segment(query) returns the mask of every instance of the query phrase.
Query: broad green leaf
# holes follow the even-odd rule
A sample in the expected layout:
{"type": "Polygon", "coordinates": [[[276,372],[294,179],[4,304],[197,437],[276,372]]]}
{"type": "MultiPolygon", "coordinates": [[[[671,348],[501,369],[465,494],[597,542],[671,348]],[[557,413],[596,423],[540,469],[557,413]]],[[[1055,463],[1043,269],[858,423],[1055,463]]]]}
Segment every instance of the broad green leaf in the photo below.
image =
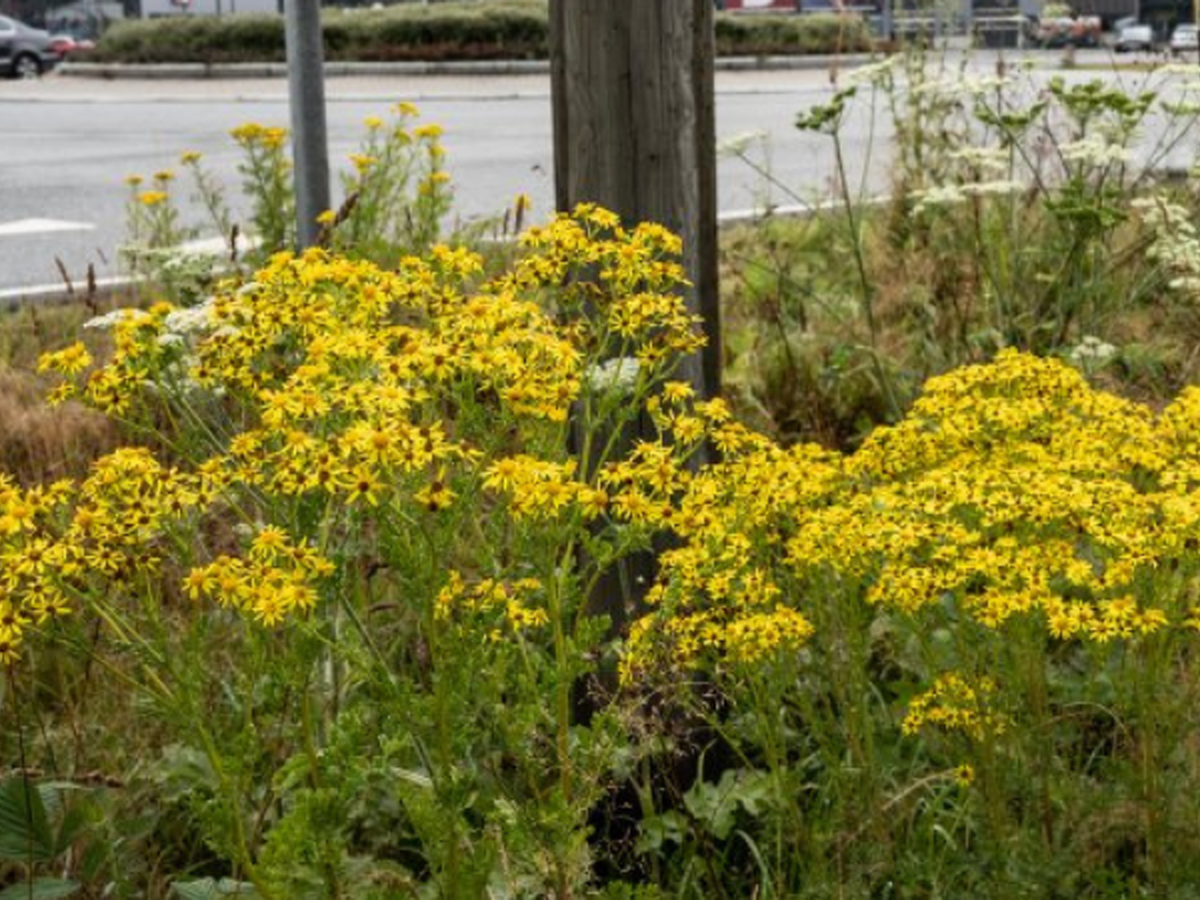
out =
{"type": "Polygon", "coordinates": [[[44,877],[35,878],[32,883],[24,882],[12,885],[0,892],[0,900],[57,900],[70,897],[77,893],[82,887],[81,883],[72,880],[44,877]]]}
{"type": "Polygon", "coordinates": [[[683,797],[685,806],[690,814],[707,828],[709,832],[719,840],[724,840],[733,828],[737,802],[734,792],[736,785],[736,773],[731,770],[724,773],[718,785],[713,785],[698,779],[694,785],[683,797]]]}
{"type": "Polygon", "coordinates": [[[258,896],[252,884],[222,877],[219,881],[211,878],[206,878],[195,881],[187,882],[173,882],[171,896],[179,900],[221,900],[228,897],[237,897],[246,900],[258,900],[258,896]]]}
{"type": "Polygon", "coordinates": [[[93,813],[92,804],[85,799],[81,799],[70,805],[61,821],[56,842],[56,855],[60,855],[65,852],[91,828],[93,821],[93,813]]]}
{"type": "Polygon", "coordinates": [[[756,770],[727,770],[723,774],[718,785],[712,785],[698,780],[684,796],[684,804],[690,814],[701,823],[719,840],[727,838],[735,823],[735,816],[739,806],[752,816],[758,816],[770,799],[770,776],[756,770]]]}
{"type": "Polygon", "coordinates": [[[46,862],[54,858],[54,836],[50,827],[42,793],[35,785],[26,783],[22,778],[12,777],[0,782],[0,860],[46,862]]]}
{"type": "Polygon", "coordinates": [[[679,812],[672,810],[659,815],[646,818],[640,823],[640,834],[634,850],[641,855],[658,851],[668,842],[682,845],[687,829],[687,821],[679,812]]]}

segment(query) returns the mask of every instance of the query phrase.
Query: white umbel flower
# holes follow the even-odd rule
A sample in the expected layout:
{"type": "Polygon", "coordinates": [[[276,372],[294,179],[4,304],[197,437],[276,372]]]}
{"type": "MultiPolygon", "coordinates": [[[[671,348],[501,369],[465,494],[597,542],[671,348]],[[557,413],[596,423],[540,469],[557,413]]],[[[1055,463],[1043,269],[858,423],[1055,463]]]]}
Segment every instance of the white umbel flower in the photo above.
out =
{"type": "Polygon", "coordinates": [[[637,381],[640,370],[640,361],[634,357],[618,357],[589,367],[585,373],[585,379],[592,390],[598,393],[615,393],[622,396],[630,393],[637,381]]]}

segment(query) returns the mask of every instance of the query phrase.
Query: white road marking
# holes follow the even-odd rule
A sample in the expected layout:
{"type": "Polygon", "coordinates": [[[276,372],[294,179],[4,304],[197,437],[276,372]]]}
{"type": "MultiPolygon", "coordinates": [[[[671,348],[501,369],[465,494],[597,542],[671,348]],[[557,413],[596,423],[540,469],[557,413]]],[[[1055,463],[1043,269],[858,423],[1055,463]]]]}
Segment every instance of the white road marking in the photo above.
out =
{"type": "Polygon", "coordinates": [[[36,234],[76,231],[86,231],[95,230],[96,225],[92,223],[86,223],[47,219],[25,219],[0,224],[0,237],[22,236],[36,234]]]}

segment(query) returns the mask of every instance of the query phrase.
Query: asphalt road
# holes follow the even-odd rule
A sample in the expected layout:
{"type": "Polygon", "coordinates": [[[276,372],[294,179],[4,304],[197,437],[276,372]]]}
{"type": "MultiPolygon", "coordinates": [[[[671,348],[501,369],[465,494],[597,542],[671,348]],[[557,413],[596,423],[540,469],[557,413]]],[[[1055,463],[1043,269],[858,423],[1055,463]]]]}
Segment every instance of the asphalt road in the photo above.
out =
{"type": "MultiPolygon", "coordinates": [[[[0,290],[60,281],[56,257],[78,281],[91,262],[100,277],[118,274],[116,251],[124,235],[125,176],[175,167],[183,151],[197,150],[223,183],[236,186],[239,152],[227,133],[237,125],[250,121],[288,125],[285,82],[100,82],[52,77],[35,84],[2,83],[0,91],[0,290]]],[[[423,120],[444,126],[448,165],[456,188],[456,215],[468,220],[497,214],[520,192],[532,196],[535,217],[552,210],[553,180],[549,88],[544,76],[512,76],[492,79],[331,79],[327,90],[331,161],[342,169],[364,133],[362,121],[400,100],[418,101],[423,120]]],[[[723,80],[718,112],[721,136],[759,129],[770,132],[772,174],[788,185],[817,185],[829,173],[814,162],[829,153],[825,139],[801,136],[790,126],[796,112],[827,91],[828,74],[791,72],[766,79],[759,77],[723,80]]],[[[728,159],[720,165],[722,208],[751,207],[759,197],[761,178],[743,163],[728,159]]],[[[187,193],[187,181],[175,184],[176,193],[187,193]]]]}
{"type": "MultiPolygon", "coordinates": [[[[234,195],[239,155],[227,132],[246,121],[288,125],[285,81],[107,82],[52,76],[37,82],[0,82],[0,290],[60,282],[59,259],[73,280],[81,281],[90,262],[100,278],[120,274],[116,251],[124,236],[125,176],[175,167],[182,152],[197,150],[234,195]]],[[[425,121],[441,123],[456,191],[456,215],[466,219],[490,216],[504,209],[519,192],[534,199],[534,217],[550,212],[553,188],[549,86],[545,75],[492,78],[330,78],[327,89],[332,161],[345,168],[363,133],[362,120],[403,99],[419,103],[425,121]]],[[[792,126],[796,113],[830,95],[830,72],[823,71],[721,73],[718,79],[717,122],[718,140],[749,132],[765,132],[766,139],[755,144],[755,156],[785,188],[773,186],[740,159],[723,158],[718,169],[721,210],[746,209],[764,202],[792,203],[796,195],[816,202],[828,197],[835,164],[828,137],[799,133],[792,126]]],[[[862,105],[846,128],[846,157],[853,176],[869,193],[887,190],[890,137],[862,105]]],[[[984,72],[994,63],[983,56],[976,64],[984,72]]],[[[201,224],[197,213],[186,215],[184,220],[201,224]]],[[[186,181],[180,181],[176,193],[186,193],[186,181]]]]}

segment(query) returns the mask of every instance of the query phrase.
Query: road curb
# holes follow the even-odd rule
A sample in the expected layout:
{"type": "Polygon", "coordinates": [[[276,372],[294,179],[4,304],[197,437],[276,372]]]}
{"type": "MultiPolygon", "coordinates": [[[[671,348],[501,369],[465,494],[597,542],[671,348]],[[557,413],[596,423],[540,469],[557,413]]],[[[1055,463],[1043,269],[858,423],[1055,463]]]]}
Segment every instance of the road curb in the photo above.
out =
{"type": "MultiPolygon", "coordinates": [[[[33,286],[0,290],[0,314],[14,312],[23,307],[36,304],[49,306],[58,305],[85,299],[89,292],[87,287],[83,285],[69,287],[62,282],[54,284],[33,286]]],[[[117,291],[133,287],[138,281],[128,277],[116,276],[96,279],[95,288],[98,293],[117,291]]]]}
{"type": "MultiPolygon", "coordinates": [[[[284,78],[288,74],[285,63],[226,63],[216,64],[196,63],[134,64],[67,62],[57,69],[62,76],[108,80],[126,79],[171,80],[284,78]]],[[[473,76],[520,75],[545,75],[549,73],[549,62],[544,60],[495,60],[489,61],[400,62],[330,62],[325,64],[325,77],[417,76],[462,75],[473,76]]],[[[812,70],[863,65],[874,57],[864,54],[793,56],[743,56],[718,58],[715,63],[716,71],[767,71],[812,70]]]]}
{"type": "MultiPolygon", "coordinates": [[[[765,220],[773,217],[790,218],[801,218],[817,214],[835,212],[841,209],[843,200],[830,200],[806,204],[796,204],[728,210],[718,214],[718,228],[727,228],[765,220]]],[[[15,311],[25,306],[35,304],[54,305],[81,299],[86,296],[86,291],[60,283],[0,290],[0,314],[15,311]]],[[[98,290],[111,291],[131,289],[142,281],[138,278],[118,276],[98,279],[95,283],[98,290]]],[[[889,196],[871,196],[860,201],[858,205],[877,206],[891,201],[889,196]]]]}

